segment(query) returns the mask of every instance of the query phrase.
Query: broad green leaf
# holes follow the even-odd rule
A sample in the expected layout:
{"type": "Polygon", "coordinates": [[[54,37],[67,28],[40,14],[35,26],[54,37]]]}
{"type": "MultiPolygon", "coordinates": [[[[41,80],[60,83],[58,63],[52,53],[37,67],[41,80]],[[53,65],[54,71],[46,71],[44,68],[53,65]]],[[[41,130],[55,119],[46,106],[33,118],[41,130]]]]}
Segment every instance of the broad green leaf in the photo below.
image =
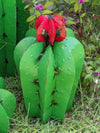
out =
{"type": "Polygon", "coordinates": [[[53,12],[49,10],[45,10],[41,13],[44,14],[48,14],[53,13],[53,12]]]}
{"type": "Polygon", "coordinates": [[[79,12],[79,14],[82,8],[82,4],[78,4],[78,8],[79,12]]]}
{"type": "Polygon", "coordinates": [[[89,0],[85,0],[85,2],[89,2],[89,0]]]}
{"type": "Polygon", "coordinates": [[[35,7],[30,7],[29,10],[30,14],[33,14],[35,10],[35,7]]]}
{"type": "Polygon", "coordinates": [[[77,24],[73,21],[69,20],[64,24],[70,24],[68,25],[73,24],[77,24]]]}
{"type": "Polygon", "coordinates": [[[80,15],[82,16],[80,17],[84,17],[86,14],[86,13],[84,13],[80,15]]]}
{"type": "Polygon", "coordinates": [[[72,4],[76,2],[76,0],[71,0],[67,3],[70,4],[72,4]]]}
{"type": "Polygon", "coordinates": [[[67,17],[68,20],[75,20],[71,17],[67,17]]]}
{"type": "Polygon", "coordinates": [[[33,15],[29,17],[28,18],[26,21],[26,22],[30,22],[34,20],[36,17],[37,16],[33,15]]]}
{"type": "Polygon", "coordinates": [[[42,0],[44,1],[40,1],[40,4],[45,5],[46,1],[47,0],[42,0]]]}
{"type": "Polygon", "coordinates": [[[80,18],[80,24],[84,23],[83,22],[82,18],[80,18]]]}
{"type": "Polygon", "coordinates": [[[46,9],[53,4],[53,1],[49,1],[47,2],[46,2],[45,6],[44,4],[44,9],[46,9]]]}
{"type": "Polygon", "coordinates": [[[76,13],[78,10],[78,2],[76,2],[74,6],[74,12],[76,13]]]}
{"type": "Polygon", "coordinates": [[[24,8],[24,10],[28,9],[30,6],[31,5],[26,5],[24,8]]]}
{"type": "Polygon", "coordinates": [[[39,11],[37,10],[35,10],[35,13],[37,17],[41,15],[39,11]]]}

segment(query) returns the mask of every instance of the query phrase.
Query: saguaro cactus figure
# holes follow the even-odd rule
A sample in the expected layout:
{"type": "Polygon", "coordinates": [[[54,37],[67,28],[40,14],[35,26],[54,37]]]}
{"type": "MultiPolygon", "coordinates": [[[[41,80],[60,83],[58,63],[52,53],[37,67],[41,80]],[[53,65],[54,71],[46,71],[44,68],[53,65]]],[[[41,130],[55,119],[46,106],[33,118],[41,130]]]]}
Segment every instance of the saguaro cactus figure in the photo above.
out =
{"type": "Polygon", "coordinates": [[[36,33],[34,29],[26,33],[27,37],[19,42],[15,49],[14,55],[17,68],[19,72],[22,86],[26,109],[28,112],[30,116],[34,116],[41,117],[42,121],[45,122],[50,118],[52,118],[63,121],[62,120],[64,119],[65,112],[71,108],[74,97],[78,82],[80,74],[81,73],[84,59],[84,50],[82,44],[76,39],[72,30],[68,29],[68,37],[66,37],[66,29],[64,25],[64,21],[62,16],[61,16],[57,14],[52,16],[48,15],[43,15],[37,18],[36,21],[36,25],[37,33],[36,38],[33,32],[36,33]],[[69,36],[73,36],[74,37],[69,37],[69,36]],[[33,33],[33,38],[32,36],[33,33]]]}
{"type": "Polygon", "coordinates": [[[6,89],[5,88],[5,81],[1,76],[0,78],[0,88],[6,89]]]}
{"type": "Polygon", "coordinates": [[[26,32],[28,28],[28,24],[26,24],[26,19],[28,16],[29,15],[25,13],[23,7],[24,9],[24,3],[23,5],[22,0],[0,0],[0,76],[10,75],[14,75],[16,71],[15,66],[13,54],[16,45],[16,41],[17,42],[25,36],[25,32],[26,32]]]}
{"type": "Polygon", "coordinates": [[[16,100],[13,94],[6,90],[1,87],[4,87],[4,80],[0,77],[0,133],[8,133],[9,123],[10,122],[11,122],[15,108],[16,102],[16,100]],[[3,83],[1,83],[2,81],[3,83]]]}

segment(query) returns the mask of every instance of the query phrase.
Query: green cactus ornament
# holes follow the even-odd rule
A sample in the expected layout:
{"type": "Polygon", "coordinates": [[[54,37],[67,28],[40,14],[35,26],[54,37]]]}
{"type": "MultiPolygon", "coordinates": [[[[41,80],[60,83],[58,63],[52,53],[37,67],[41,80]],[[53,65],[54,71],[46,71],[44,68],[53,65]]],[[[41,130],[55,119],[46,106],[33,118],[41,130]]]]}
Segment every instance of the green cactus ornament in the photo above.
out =
{"type": "Polygon", "coordinates": [[[16,100],[13,94],[9,92],[9,91],[2,88],[3,87],[4,87],[4,82],[3,78],[0,77],[0,129],[0,133],[8,133],[9,125],[9,124],[12,120],[12,119],[14,112],[16,104],[16,100]],[[3,83],[1,84],[2,81],[3,83]]]}
{"type": "Polygon", "coordinates": [[[5,81],[1,76],[0,78],[0,90],[1,88],[5,89],[5,81]]]}
{"type": "MultiPolygon", "coordinates": [[[[38,24],[38,20],[37,19],[36,27],[40,26],[40,27],[40,29],[37,29],[37,34],[35,29],[31,30],[29,30],[26,34],[26,38],[25,38],[18,43],[15,49],[14,54],[15,62],[20,76],[23,93],[26,109],[30,117],[31,116],[36,117],[40,117],[44,123],[45,122],[51,118],[56,119],[62,121],[64,118],[65,112],[70,109],[71,109],[76,90],[79,78],[82,70],[84,59],[84,50],[82,44],[76,39],[74,34],[72,30],[68,28],[68,30],[66,29],[62,23],[58,22],[63,25],[60,28],[55,18],[51,18],[51,16],[47,16],[48,21],[46,23],[48,22],[49,24],[54,22],[55,20],[55,27],[52,28],[54,29],[57,25],[58,27],[57,31],[52,31],[52,35],[53,37],[54,32],[59,33],[53,38],[49,36],[51,36],[51,32],[49,32],[50,26],[48,30],[47,28],[48,34],[46,31],[48,39],[46,43],[41,33],[45,30],[41,28],[45,28],[38,24]],[[66,30],[68,31],[67,32],[68,36],[65,35],[66,30]],[[59,32],[59,28],[60,30],[62,32],[59,32]],[[52,41],[55,40],[57,41],[52,41]]],[[[42,24],[45,23],[46,19],[45,19],[42,24]]],[[[45,17],[44,14],[43,17],[45,17]]]]}
{"type": "Polygon", "coordinates": [[[23,9],[25,5],[22,1],[23,0],[0,0],[0,76],[11,75],[9,76],[15,75],[16,70],[15,67],[14,59],[13,54],[16,44],[16,42],[17,42],[24,37],[26,32],[28,29],[28,24],[26,23],[26,19],[28,16],[23,9]]]}

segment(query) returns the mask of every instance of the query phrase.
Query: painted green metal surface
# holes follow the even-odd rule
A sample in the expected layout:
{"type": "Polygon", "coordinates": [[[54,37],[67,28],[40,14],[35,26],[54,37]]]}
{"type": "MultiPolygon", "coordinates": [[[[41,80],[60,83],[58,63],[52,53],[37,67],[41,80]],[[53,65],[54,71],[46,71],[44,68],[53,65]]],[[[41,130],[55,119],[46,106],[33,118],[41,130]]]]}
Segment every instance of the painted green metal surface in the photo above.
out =
{"type": "Polygon", "coordinates": [[[27,111],[29,116],[39,116],[40,112],[39,107],[39,87],[37,79],[38,79],[38,59],[43,50],[44,46],[43,43],[38,43],[40,42],[36,43],[29,47],[27,51],[24,53],[20,62],[20,76],[23,92],[24,99],[26,108],[27,111]]]}
{"type": "Polygon", "coordinates": [[[1,88],[5,89],[5,81],[1,76],[0,79],[0,89],[3,89],[1,88]]]}
{"type": "Polygon", "coordinates": [[[72,29],[70,28],[66,28],[67,36],[68,37],[75,37],[75,35],[72,29]]]}
{"type": "Polygon", "coordinates": [[[58,73],[55,76],[55,89],[54,100],[56,104],[57,105],[53,106],[53,110],[52,117],[59,120],[63,120],[64,119],[65,111],[66,113],[66,108],[68,104],[70,96],[72,89],[73,84],[75,76],[75,71],[74,62],[72,56],[69,52],[68,49],[63,42],[55,42],[53,49],[55,60],[55,66],[57,70],[58,73]]]}
{"type": "Polygon", "coordinates": [[[84,49],[83,46],[77,39],[70,37],[66,37],[66,38],[63,42],[65,46],[66,44],[66,46],[71,54],[72,54],[73,60],[74,58],[75,68],[75,79],[73,85],[72,91],[70,96],[69,103],[67,107],[67,111],[68,110],[72,108],[72,105],[75,94],[78,83],[79,78],[81,73],[84,61],[84,55],[85,57],[84,53],[84,49]]]}
{"type": "Polygon", "coordinates": [[[25,34],[29,27],[28,28],[28,23],[26,23],[26,20],[29,15],[24,10],[24,8],[25,4],[21,1],[23,0],[0,0],[0,76],[10,75],[9,76],[15,75],[16,70],[15,68],[14,55],[13,57],[15,47],[16,45],[16,40],[17,42],[23,38],[24,38],[25,34]],[[17,28],[16,26],[17,24],[17,28]]]}
{"type": "Polygon", "coordinates": [[[15,108],[16,104],[16,100],[13,94],[8,91],[9,90],[0,89],[0,100],[2,104],[2,105],[6,112],[10,122],[11,122],[11,118],[12,119],[15,108]]]}
{"type": "Polygon", "coordinates": [[[25,2],[24,4],[22,0],[16,0],[16,6],[17,10],[16,8],[17,12],[17,42],[18,42],[25,37],[25,35],[26,31],[29,29],[29,25],[30,24],[26,23],[26,19],[30,16],[29,15],[26,11],[25,13],[24,6],[25,8],[25,2]]]}
{"type": "Polygon", "coordinates": [[[7,114],[5,110],[0,103],[0,133],[8,133],[9,122],[7,114]]]}
{"type": "Polygon", "coordinates": [[[6,45],[5,41],[3,39],[3,33],[4,27],[3,26],[4,20],[2,19],[3,11],[2,3],[3,5],[2,0],[0,0],[0,76],[4,76],[6,72],[5,73],[6,66],[5,62],[5,58],[6,54],[5,56],[6,45]]]}
{"type": "Polygon", "coordinates": [[[6,74],[6,64],[5,60],[6,54],[6,44],[4,40],[3,41],[3,37],[2,39],[0,35],[0,76],[5,76],[6,74]]]}
{"type": "Polygon", "coordinates": [[[16,100],[14,95],[7,90],[3,89],[5,88],[5,83],[3,78],[1,76],[0,79],[0,133],[8,133],[9,122],[13,121],[12,120],[12,119],[14,112],[16,104],[16,100]]]}
{"type": "Polygon", "coordinates": [[[14,53],[14,57],[16,65],[17,70],[19,73],[19,64],[22,56],[27,49],[33,44],[35,43],[33,42],[37,42],[36,39],[37,38],[32,37],[28,37],[24,39],[19,42],[16,47],[14,53]]]}
{"type": "Polygon", "coordinates": [[[36,47],[36,44],[33,45],[29,47],[25,53],[24,53],[20,62],[20,75],[23,91],[24,98],[26,106],[27,111],[31,112],[29,114],[29,115],[34,116],[38,116],[39,113],[43,122],[45,122],[51,117],[59,120],[63,120],[70,97],[70,93],[71,93],[74,80],[75,73],[74,62],[72,56],[69,52],[67,47],[63,46],[63,45],[60,41],[60,43],[56,45],[56,42],[52,51],[51,45],[50,47],[49,45],[41,59],[38,63],[37,60],[43,50],[43,47],[42,50],[39,52],[40,45],[42,48],[42,44],[38,43],[38,47],[36,47]],[[35,80],[37,80],[39,84],[35,84],[35,80]],[[58,74],[54,74],[57,72],[55,70],[59,71],[58,72],[58,74]],[[38,56],[36,58],[36,56],[38,52],[38,56]],[[36,92],[40,94],[39,95],[37,94],[36,93],[36,92]],[[35,92],[35,97],[34,94],[34,90],[35,92]],[[35,61],[34,59],[35,57],[35,61]],[[34,109],[35,107],[35,111],[34,109]]]}
{"type": "Polygon", "coordinates": [[[0,56],[1,60],[0,65],[0,76],[5,76],[6,74],[9,75],[9,74],[12,75],[15,73],[15,66],[14,62],[13,53],[16,43],[16,5],[15,7],[16,3],[15,0],[12,1],[8,0],[0,0],[0,12],[1,10],[0,19],[1,17],[0,22],[0,30],[1,28],[0,33],[1,31],[0,36],[0,56]]]}
{"type": "Polygon", "coordinates": [[[55,85],[54,74],[55,74],[54,65],[54,57],[52,49],[53,48],[49,45],[46,49],[46,50],[42,58],[40,59],[38,71],[38,77],[40,89],[39,90],[40,96],[39,94],[40,98],[40,116],[43,122],[45,122],[51,117],[52,111],[52,107],[53,97],[52,93],[54,89],[55,85]]]}
{"type": "MultiPolygon", "coordinates": [[[[76,39],[72,37],[66,37],[65,41],[59,42],[55,42],[53,48],[50,44],[48,47],[45,47],[44,43],[35,42],[31,43],[30,40],[26,41],[20,41],[19,44],[23,45],[25,44],[27,48],[25,49],[28,49],[20,52],[21,47],[17,47],[17,55],[18,53],[22,56],[21,57],[20,59],[16,54],[15,57],[16,63],[16,67],[18,64],[19,68],[20,76],[25,104],[28,115],[33,116],[38,116],[43,120],[41,121],[46,122],[48,119],[53,118],[62,121],[64,118],[65,112],[71,108],[75,94],[80,74],[81,73],[84,59],[84,51],[83,47],[80,42],[76,39]]],[[[32,38],[28,37],[24,39],[28,39],[32,38]]],[[[74,34],[72,31],[72,35],[74,34]]]]}
{"type": "Polygon", "coordinates": [[[4,27],[4,30],[3,35],[4,39],[6,42],[6,58],[5,56],[6,60],[6,71],[7,75],[14,75],[15,73],[15,65],[13,56],[13,52],[16,45],[16,1],[14,0],[13,1],[9,0],[2,0],[3,4],[3,7],[5,15],[3,18],[4,20],[4,25],[3,23],[4,27]],[[4,35],[5,33],[5,37],[4,35]]]}
{"type": "Polygon", "coordinates": [[[37,31],[34,29],[32,28],[27,31],[25,36],[27,37],[31,36],[36,37],[36,35],[37,31]]]}

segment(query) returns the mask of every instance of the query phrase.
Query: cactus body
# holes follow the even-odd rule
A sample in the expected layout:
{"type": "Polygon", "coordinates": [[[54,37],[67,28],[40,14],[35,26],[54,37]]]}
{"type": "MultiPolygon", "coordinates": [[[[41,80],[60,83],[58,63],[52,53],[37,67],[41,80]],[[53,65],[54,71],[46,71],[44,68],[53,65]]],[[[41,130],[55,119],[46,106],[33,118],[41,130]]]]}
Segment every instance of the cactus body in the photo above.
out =
{"type": "Polygon", "coordinates": [[[25,36],[27,37],[32,36],[32,37],[36,37],[36,32],[38,32],[34,29],[32,28],[27,31],[25,36]]]}
{"type": "Polygon", "coordinates": [[[9,121],[11,122],[11,118],[12,119],[15,108],[16,102],[14,95],[8,91],[3,89],[0,89],[0,100],[2,103],[2,105],[6,112],[8,117],[9,117],[9,121]]]}
{"type": "Polygon", "coordinates": [[[8,0],[0,0],[2,8],[1,6],[0,9],[1,11],[2,9],[2,13],[0,17],[3,19],[0,20],[2,23],[2,25],[0,25],[0,29],[2,27],[2,31],[0,30],[1,34],[0,35],[0,39],[2,39],[0,42],[1,44],[1,41],[3,41],[2,45],[3,47],[0,52],[0,56],[2,57],[2,53],[4,55],[2,59],[0,59],[4,61],[2,62],[0,62],[0,75],[3,76],[7,73],[9,76],[9,74],[13,75],[11,74],[15,73],[15,68],[13,56],[13,52],[16,44],[16,4],[15,0],[12,1],[8,0]],[[2,67],[5,66],[4,68],[2,67]]]}
{"type": "Polygon", "coordinates": [[[71,95],[69,101],[69,103],[67,107],[67,110],[70,110],[72,107],[72,105],[75,94],[78,83],[79,78],[82,70],[84,59],[84,51],[83,47],[80,42],[76,39],[71,37],[66,38],[64,41],[63,41],[66,46],[67,48],[68,46],[69,51],[71,54],[74,60],[75,68],[75,80],[74,81],[72,90],[71,95]],[[72,46],[71,44],[72,42],[72,46]]]}
{"type": "Polygon", "coordinates": [[[75,37],[75,35],[72,29],[68,28],[66,28],[67,33],[67,37],[75,37]]]}
{"type": "Polygon", "coordinates": [[[30,110],[29,115],[33,116],[37,116],[37,114],[40,114],[41,119],[45,122],[51,117],[59,120],[63,120],[64,116],[67,106],[68,102],[67,104],[70,95],[72,86],[74,81],[74,77],[75,73],[74,64],[72,56],[68,57],[69,53],[66,47],[61,47],[63,46],[59,44],[59,47],[54,47],[53,52],[51,46],[50,47],[49,45],[40,61],[37,60],[43,50],[43,44],[38,43],[29,47],[22,57],[21,61],[20,62],[20,74],[24,97],[27,110],[28,112],[28,108],[30,110]],[[56,71],[59,71],[59,74],[56,75],[55,73],[55,69],[59,69],[56,71]],[[41,51],[39,53],[40,46],[42,47],[41,51]],[[59,57],[58,50],[60,53],[61,57],[59,57]],[[36,79],[39,83],[35,83],[36,79]],[[52,94],[54,90],[55,92],[56,93],[52,94]],[[29,89],[28,91],[27,87],[28,85],[29,89]],[[69,69],[70,66],[70,71],[69,69]],[[37,111],[36,109],[37,106],[37,111]],[[55,56],[55,60],[54,58],[55,56]],[[71,67],[70,65],[71,63],[71,67]],[[23,68],[24,66],[24,70],[23,68]],[[30,68],[31,66],[31,70],[30,68]],[[34,109],[35,107],[35,111],[34,109]]]}
{"type": "Polygon", "coordinates": [[[3,78],[1,76],[0,78],[0,89],[3,89],[1,88],[5,89],[5,82],[3,78]]]}
{"type": "Polygon", "coordinates": [[[84,59],[84,52],[83,47],[79,41],[77,39],[73,38],[74,36],[74,35],[73,31],[69,29],[68,32],[72,32],[67,36],[73,36],[73,37],[66,37],[65,41],[59,42],[54,42],[54,46],[48,45],[48,47],[45,47],[45,43],[41,42],[41,43],[36,41],[36,40],[32,42],[32,37],[34,30],[26,33],[27,38],[26,38],[19,42],[15,50],[15,54],[14,55],[17,68],[20,73],[20,77],[22,86],[26,109],[30,116],[37,116],[41,118],[43,122],[45,122],[50,118],[52,118],[63,121],[66,110],[69,110],[72,106],[73,101],[78,82],[80,74],[81,73],[84,59]],[[22,50],[22,47],[25,43],[25,48],[26,49],[22,50]],[[25,39],[28,41],[24,42],[25,39]]]}
{"type": "Polygon", "coordinates": [[[0,78],[0,133],[8,133],[9,122],[11,122],[14,112],[16,104],[16,100],[13,94],[8,91],[9,90],[4,90],[5,86],[5,83],[3,78],[1,76],[0,78]]]}
{"type": "Polygon", "coordinates": [[[16,0],[16,9],[17,7],[16,11],[17,9],[16,15],[17,13],[17,21],[16,19],[17,23],[17,30],[16,28],[17,32],[17,42],[18,42],[22,39],[24,38],[25,34],[29,27],[29,25],[30,24],[26,23],[26,20],[29,16],[29,14],[24,11],[25,2],[24,4],[22,0],[16,0]]]}
{"type": "Polygon", "coordinates": [[[13,54],[14,49],[16,45],[16,40],[17,42],[21,39],[26,35],[24,34],[28,28],[28,24],[26,25],[25,23],[23,26],[23,24],[28,16],[24,11],[23,6],[24,8],[24,3],[23,5],[22,0],[12,0],[14,1],[8,0],[0,0],[0,31],[0,76],[10,75],[14,75],[15,73],[15,66],[13,54]],[[18,27],[16,29],[16,25],[17,23],[18,27]],[[17,14],[16,11],[16,6],[18,10],[17,9],[17,14]]]}
{"type": "Polygon", "coordinates": [[[35,42],[36,42],[36,38],[32,37],[28,37],[30,38],[26,38],[20,41],[16,47],[14,53],[15,60],[16,66],[16,67],[19,73],[19,64],[23,54],[24,54],[24,53],[29,47],[30,46],[35,42]]]}
{"type": "Polygon", "coordinates": [[[8,117],[6,112],[4,108],[3,108],[1,104],[0,105],[0,133],[8,133],[9,121],[7,117],[8,117]]]}

